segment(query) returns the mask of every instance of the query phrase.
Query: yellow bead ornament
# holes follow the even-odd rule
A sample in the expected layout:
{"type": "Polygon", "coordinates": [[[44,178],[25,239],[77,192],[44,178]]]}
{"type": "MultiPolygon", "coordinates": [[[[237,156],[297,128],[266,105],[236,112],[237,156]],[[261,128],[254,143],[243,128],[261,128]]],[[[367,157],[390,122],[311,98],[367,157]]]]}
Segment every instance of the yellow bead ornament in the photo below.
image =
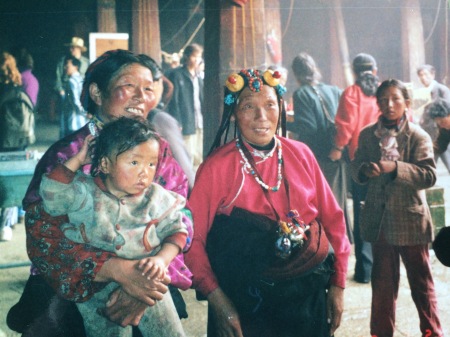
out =
{"type": "Polygon", "coordinates": [[[225,84],[228,89],[232,92],[237,92],[243,89],[245,83],[243,78],[240,74],[236,73],[232,73],[227,79],[225,84]]]}
{"type": "Polygon", "coordinates": [[[280,84],[280,82],[281,74],[277,71],[270,70],[266,70],[263,75],[264,80],[269,86],[274,87],[280,84]]]}

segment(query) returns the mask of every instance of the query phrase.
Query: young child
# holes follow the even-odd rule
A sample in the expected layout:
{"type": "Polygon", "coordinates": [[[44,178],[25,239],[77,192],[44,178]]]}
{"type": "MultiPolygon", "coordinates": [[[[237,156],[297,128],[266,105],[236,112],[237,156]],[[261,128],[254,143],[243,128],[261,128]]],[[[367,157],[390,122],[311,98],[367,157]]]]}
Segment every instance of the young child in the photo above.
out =
{"type": "MultiPolygon", "coordinates": [[[[152,182],[158,162],[159,138],[146,121],[127,118],[121,118],[106,125],[96,140],[91,172],[93,178],[76,171],[89,161],[89,143],[94,137],[88,137],[79,153],[43,177],[40,190],[46,212],[54,216],[67,214],[70,222],[61,226],[66,237],[72,241],[89,244],[127,259],[140,259],[137,268],[141,269],[143,277],[150,279],[164,279],[169,264],[181,250],[185,247],[188,233],[186,224],[182,220],[186,200],[176,193],[168,191],[152,182]]],[[[170,294],[166,293],[163,299],[154,306],[147,309],[139,325],[142,336],[185,336],[170,294]]],[[[94,313],[97,308],[104,307],[110,293],[118,285],[112,282],[86,302],[77,304],[83,318],[87,336],[131,336],[131,327],[123,328],[94,313]]]]}
{"type": "Polygon", "coordinates": [[[79,71],[81,64],[80,60],[71,55],[66,57],[64,64],[64,70],[69,78],[65,88],[60,123],[60,138],[62,138],[84,126],[87,122],[86,113],[81,104],[80,100],[83,84],[83,78],[79,71]]]}
{"type": "Polygon", "coordinates": [[[399,80],[391,79],[383,82],[377,90],[376,96],[381,115],[376,123],[364,128],[360,133],[357,151],[351,165],[353,179],[360,184],[367,184],[368,191],[360,216],[362,238],[372,244],[373,257],[372,282],[372,300],[370,330],[371,336],[393,336],[395,328],[395,310],[399,287],[401,258],[406,269],[412,296],[418,312],[422,336],[441,337],[443,334],[439,317],[433,279],[430,268],[429,247],[433,237],[433,229],[430,211],[426,200],[425,189],[432,187],[436,181],[436,169],[431,139],[429,135],[417,125],[408,122],[407,113],[410,106],[410,97],[406,86],[399,80]]]}

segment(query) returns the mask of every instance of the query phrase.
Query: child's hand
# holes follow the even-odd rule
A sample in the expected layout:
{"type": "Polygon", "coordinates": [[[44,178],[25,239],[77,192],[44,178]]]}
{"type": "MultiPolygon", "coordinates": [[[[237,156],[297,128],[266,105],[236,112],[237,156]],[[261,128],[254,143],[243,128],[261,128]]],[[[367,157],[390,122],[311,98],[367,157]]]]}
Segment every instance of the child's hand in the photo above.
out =
{"type": "Polygon", "coordinates": [[[92,147],[95,143],[94,136],[90,135],[88,135],[84,140],[83,145],[79,152],[67,160],[64,164],[67,168],[74,172],[75,172],[82,166],[88,164],[92,161],[90,156],[92,147]]]}
{"type": "Polygon", "coordinates": [[[370,162],[371,163],[366,163],[362,166],[361,170],[363,174],[369,178],[377,177],[381,175],[382,173],[381,169],[380,168],[376,163],[370,162]]]}
{"type": "Polygon", "coordinates": [[[142,275],[147,277],[147,279],[162,279],[164,278],[166,274],[166,270],[167,266],[166,266],[164,261],[161,257],[157,256],[153,256],[148,258],[142,259],[139,261],[138,268],[142,271],[142,275]]]}

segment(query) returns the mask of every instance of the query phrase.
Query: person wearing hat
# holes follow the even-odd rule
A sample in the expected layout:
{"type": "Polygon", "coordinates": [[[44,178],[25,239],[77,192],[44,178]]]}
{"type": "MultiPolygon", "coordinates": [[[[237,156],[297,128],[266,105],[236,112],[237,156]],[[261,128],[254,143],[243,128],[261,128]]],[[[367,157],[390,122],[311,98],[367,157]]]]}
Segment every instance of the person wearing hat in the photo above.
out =
{"type": "MultiPolygon", "coordinates": [[[[377,75],[377,65],[373,56],[365,53],[360,53],[354,58],[352,66],[355,78],[355,83],[344,90],[340,100],[335,120],[336,132],[333,149],[329,152],[329,158],[334,161],[340,160],[344,149],[347,148],[350,161],[354,159],[355,153],[358,146],[358,140],[360,131],[368,125],[376,122],[379,115],[379,111],[375,96],[379,81],[377,75]]],[[[367,192],[367,188],[352,181],[353,215],[354,213],[354,235],[356,263],[355,268],[354,280],[359,283],[366,283],[370,282],[372,265],[372,252],[370,244],[361,239],[359,224],[359,218],[361,203],[364,202],[367,192]]]]}
{"type": "MultiPolygon", "coordinates": [[[[83,56],[82,53],[87,51],[87,49],[84,45],[84,39],[77,37],[73,37],[70,43],[65,44],[64,46],[69,47],[69,52],[67,53],[80,60],[81,65],[79,71],[83,79],[89,65],[89,61],[87,57],[83,56]]],[[[54,89],[59,95],[64,96],[64,88],[69,79],[67,75],[64,70],[64,62],[67,55],[64,55],[59,61],[57,65],[56,72],[56,80],[55,84],[54,89]]]]}
{"type": "Polygon", "coordinates": [[[79,37],[73,37],[69,43],[63,45],[70,48],[65,55],[61,57],[57,64],[56,69],[56,77],[55,81],[54,90],[57,96],[57,100],[56,104],[57,114],[62,114],[62,108],[65,95],[65,89],[67,86],[69,81],[69,77],[66,73],[64,66],[65,66],[65,61],[67,56],[72,56],[79,60],[80,62],[79,72],[83,79],[85,75],[87,69],[89,65],[89,59],[81,54],[87,51],[87,49],[84,44],[84,40],[79,37]]]}

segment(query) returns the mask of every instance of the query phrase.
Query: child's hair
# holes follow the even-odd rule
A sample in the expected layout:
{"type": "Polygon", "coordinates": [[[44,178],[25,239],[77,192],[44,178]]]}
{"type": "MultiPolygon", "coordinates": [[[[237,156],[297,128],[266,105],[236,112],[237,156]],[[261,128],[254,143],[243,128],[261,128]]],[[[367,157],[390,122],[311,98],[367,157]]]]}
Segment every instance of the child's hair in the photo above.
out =
{"type": "Polygon", "coordinates": [[[121,154],[148,140],[153,139],[159,142],[160,138],[151,125],[147,120],[135,118],[122,117],[105,125],[95,141],[95,146],[94,155],[91,168],[91,175],[95,176],[99,173],[99,169],[102,158],[107,157],[115,156],[116,158],[121,154]]]}
{"type": "Polygon", "coordinates": [[[376,91],[376,97],[378,104],[380,104],[382,96],[386,90],[390,87],[394,87],[400,90],[404,99],[406,100],[410,100],[410,96],[406,86],[403,82],[397,79],[388,79],[384,81],[383,81],[376,91]]]}
{"type": "Polygon", "coordinates": [[[75,57],[71,55],[67,55],[65,58],[64,63],[64,65],[71,61],[72,65],[76,67],[79,70],[81,66],[81,61],[75,57]]]}
{"type": "Polygon", "coordinates": [[[431,118],[444,118],[450,115],[450,103],[446,100],[441,98],[437,98],[437,99],[425,106],[424,113],[428,114],[431,118]]]}

